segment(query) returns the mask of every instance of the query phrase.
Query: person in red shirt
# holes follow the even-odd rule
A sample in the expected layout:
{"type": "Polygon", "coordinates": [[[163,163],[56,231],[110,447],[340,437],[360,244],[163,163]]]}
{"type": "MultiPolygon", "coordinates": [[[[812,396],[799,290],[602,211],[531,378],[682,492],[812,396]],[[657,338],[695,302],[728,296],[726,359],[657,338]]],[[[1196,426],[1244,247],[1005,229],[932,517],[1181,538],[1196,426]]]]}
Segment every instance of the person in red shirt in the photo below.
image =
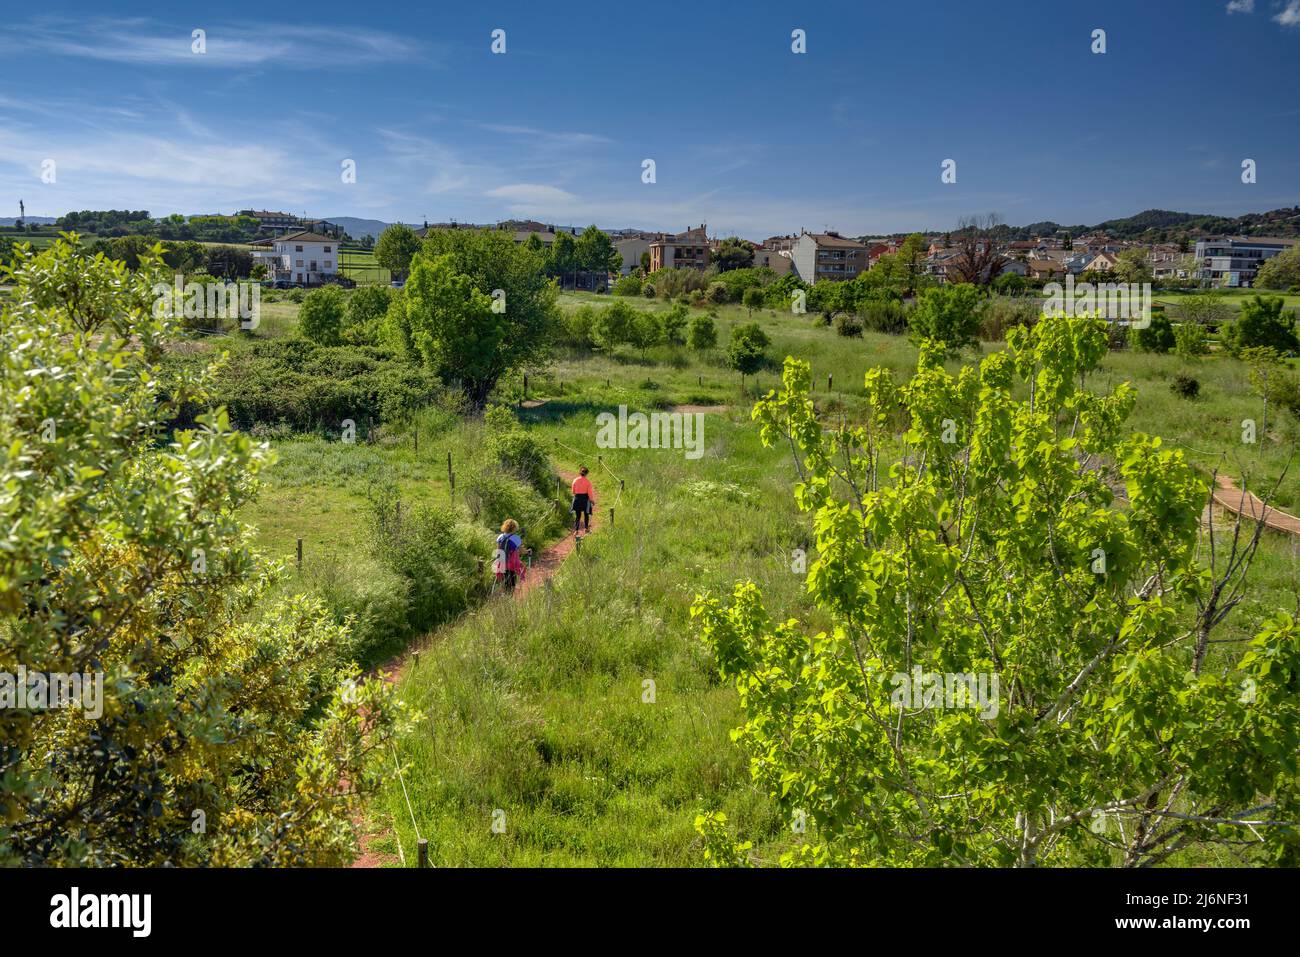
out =
{"type": "Polygon", "coordinates": [[[588,469],[585,465],[580,467],[580,474],[573,481],[571,489],[573,496],[571,508],[574,514],[574,533],[578,534],[580,521],[584,523],[586,531],[590,532],[590,516],[595,505],[594,488],[588,476],[588,469]]]}

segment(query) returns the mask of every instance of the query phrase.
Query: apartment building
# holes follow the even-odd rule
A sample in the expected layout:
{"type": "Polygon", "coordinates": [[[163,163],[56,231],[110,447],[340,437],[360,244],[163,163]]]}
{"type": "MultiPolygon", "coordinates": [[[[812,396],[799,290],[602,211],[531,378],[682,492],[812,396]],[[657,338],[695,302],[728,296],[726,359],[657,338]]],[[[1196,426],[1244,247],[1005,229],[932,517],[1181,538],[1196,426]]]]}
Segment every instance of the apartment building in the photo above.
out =
{"type": "Polygon", "coordinates": [[[680,233],[652,241],[649,245],[651,260],[650,268],[652,272],[661,268],[691,268],[703,271],[708,266],[710,245],[705,224],[701,224],[699,227],[688,229],[680,233]]]}
{"type": "Polygon", "coordinates": [[[826,280],[839,281],[850,280],[869,268],[869,247],[865,244],[844,237],[833,230],[822,234],[809,233],[804,231],[794,243],[791,252],[795,270],[800,279],[808,283],[826,280]]]}
{"type": "Polygon", "coordinates": [[[309,285],[321,284],[334,277],[338,271],[338,240],[326,235],[304,231],[253,243],[255,248],[252,254],[255,262],[261,262],[266,265],[270,279],[279,279],[309,285]]]}
{"type": "Polygon", "coordinates": [[[793,268],[793,261],[789,251],[776,250],[770,249],[764,244],[755,244],[753,266],[770,268],[777,274],[778,278],[791,272],[793,268]]]}
{"type": "Polygon", "coordinates": [[[1196,278],[1231,287],[1242,286],[1252,286],[1260,265],[1268,259],[1294,246],[1297,240],[1261,237],[1230,238],[1198,240],[1195,248],[1196,278]]]}

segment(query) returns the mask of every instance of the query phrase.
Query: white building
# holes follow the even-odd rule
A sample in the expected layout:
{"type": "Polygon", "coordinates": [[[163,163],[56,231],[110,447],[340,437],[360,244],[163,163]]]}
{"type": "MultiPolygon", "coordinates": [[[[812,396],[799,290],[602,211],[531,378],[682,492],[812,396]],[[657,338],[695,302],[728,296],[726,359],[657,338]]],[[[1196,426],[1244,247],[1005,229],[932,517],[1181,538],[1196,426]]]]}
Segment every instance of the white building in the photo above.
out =
{"type": "Polygon", "coordinates": [[[327,281],[338,273],[339,248],[337,239],[312,232],[299,232],[251,244],[256,247],[253,253],[254,263],[260,262],[266,265],[269,278],[273,280],[286,280],[307,285],[316,285],[327,281]]]}

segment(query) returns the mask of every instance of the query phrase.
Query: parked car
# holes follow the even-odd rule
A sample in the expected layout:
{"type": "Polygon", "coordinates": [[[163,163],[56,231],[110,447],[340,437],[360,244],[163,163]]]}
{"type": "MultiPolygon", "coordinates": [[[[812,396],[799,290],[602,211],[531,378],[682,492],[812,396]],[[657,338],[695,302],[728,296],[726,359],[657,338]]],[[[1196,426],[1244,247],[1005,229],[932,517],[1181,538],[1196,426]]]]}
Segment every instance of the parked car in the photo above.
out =
{"type": "Polygon", "coordinates": [[[355,280],[339,274],[335,274],[324,279],[322,284],[333,284],[338,285],[344,288],[352,288],[356,286],[355,280]]]}
{"type": "Polygon", "coordinates": [[[277,279],[270,282],[272,289],[282,289],[301,288],[304,284],[285,279],[277,279]]]}
{"type": "Polygon", "coordinates": [[[392,280],[390,283],[390,287],[399,289],[404,287],[405,281],[403,280],[392,280]]]}

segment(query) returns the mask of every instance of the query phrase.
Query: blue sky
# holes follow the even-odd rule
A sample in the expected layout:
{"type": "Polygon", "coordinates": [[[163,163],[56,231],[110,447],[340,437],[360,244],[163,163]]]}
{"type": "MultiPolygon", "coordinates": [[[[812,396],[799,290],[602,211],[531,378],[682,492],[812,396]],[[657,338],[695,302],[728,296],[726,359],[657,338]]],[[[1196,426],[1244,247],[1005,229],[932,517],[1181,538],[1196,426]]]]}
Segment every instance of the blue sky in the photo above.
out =
{"type": "Polygon", "coordinates": [[[827,227],[854,234],[951,227],[963,216],[995,212],[1008,222],[1092,223],[1154,207],[1231,215],[1300,204],[1300,0],[1105,0],[1089,3],[947,0],[919,2],[630,4],[318,3],[297,25],[275,4],[227,2],[185,14],[161,4],[47,4],[10,11],[0,35],[0,214],[54,215],[81,208],[147,208],[154,214],[228,212],[247,206],[403,221],[494,221],[505,218],[678,230],[707,221],[711,234],[753,237],[827,227]],[[1242,184],[1239,164],[1256,159],[1258,182],[1242,184]],[[356,161],[356,183],[343,183],[339,172],[344,159],[356,161]],[[941,184],[940,165],[957,161],[957,183],[941,184]],[[490,52],[492,30],[505,29],[506,53],[490,52]],[[790,51],[794,29],[806,30],[807,53],[790,51]],[[656,161],[656,183],[642,183],[642,160],[656,161]],[[191,52],[194,29],[206,31],[206,54],[191,52]],[[1096,28],[1106,30],[1106,53],[1090,52],[1096,28]],[[46,159],[55,160],[55,183],[40,181],[46,159]]]}

